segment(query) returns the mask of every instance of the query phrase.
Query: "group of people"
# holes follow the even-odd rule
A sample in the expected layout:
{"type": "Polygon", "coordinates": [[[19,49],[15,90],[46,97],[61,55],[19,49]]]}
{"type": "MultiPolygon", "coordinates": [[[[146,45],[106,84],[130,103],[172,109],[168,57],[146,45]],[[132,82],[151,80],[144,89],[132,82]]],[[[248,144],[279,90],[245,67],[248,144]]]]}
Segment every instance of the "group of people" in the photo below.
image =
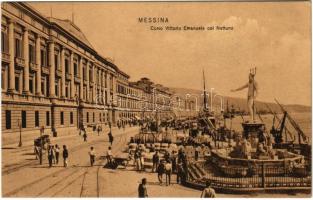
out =
{"type": "MultiPolygon", "coordinates": [[[[59,146],[57,144],[55,145],[49,145],[47,151],[49,166],[50,167],[52,167],[54,163],[55,164],[57,165],[59,164],[60,150],[59,146]]],[[[69,154],[66,145],[63,145],[63,153],[62,151],[63,163],[64,167],[67,167],[68,165],[68,158],[69,154]]]]}
{"type": "MultiPolygon", "coordinates": [[[[90,151],[88,152],[90,160],[90,165],[93,166],[95,162],[96,158],[96,152],[94,147],[92,145],[90,148],[90,151]]],[[[108,150],[106,154],[107,163],[109,166],[112,165],[113,159],[112,149],[110,145],[108,148],[108,150]]]]}
{"type": "Polygon", "coordinates": [[[179,183],[184,183],[186,179],[187,175],[187,159],[185,154],[183,150],[181,148],[177,154],[176,151],[172,151],[171,155],[168,151],[165,152],[164,157],[165,158],[161,159],[158,151],[155,152],[152,159],[153,163],[152,172],[157,172],[158,178],[160,185],[164,184],[163,183],[163,177],[164,173],[166,177],[166,186],[170,185],[171,183],[171,178],[172,174],[176,174],[177,176],[176,182],[179,183]]]}

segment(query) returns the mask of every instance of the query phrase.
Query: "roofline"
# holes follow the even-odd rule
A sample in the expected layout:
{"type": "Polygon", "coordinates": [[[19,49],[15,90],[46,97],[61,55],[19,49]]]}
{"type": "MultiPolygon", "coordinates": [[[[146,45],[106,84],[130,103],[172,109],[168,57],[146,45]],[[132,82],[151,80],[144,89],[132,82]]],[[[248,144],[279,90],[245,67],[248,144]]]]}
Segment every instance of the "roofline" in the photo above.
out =
{"type": "MultiPolygon", "coordinates": [[[[74,39],[74,41],[81,45],[93,53],[95,57],[96,57],[105,64],[111,67],[115,70],[122,73],[122,74],[127,76],[129,78],[130,76],[124,72],[123,72],[114,64],[110,62],[102,56],[94,49],[90,47],[86,44],[80,40],[80,39],[73,35],[63,28],[56,23],[49,20],[48,17],[45,16],[26,2],[7,2],[13,4],[24,10],[28,14],[37,19],[38,19],[50,28],[53,28],[60,31],[64,34],[69,36],[74,39]]],[[[57,19],[59,18],[54,18],[57,19]]]]}

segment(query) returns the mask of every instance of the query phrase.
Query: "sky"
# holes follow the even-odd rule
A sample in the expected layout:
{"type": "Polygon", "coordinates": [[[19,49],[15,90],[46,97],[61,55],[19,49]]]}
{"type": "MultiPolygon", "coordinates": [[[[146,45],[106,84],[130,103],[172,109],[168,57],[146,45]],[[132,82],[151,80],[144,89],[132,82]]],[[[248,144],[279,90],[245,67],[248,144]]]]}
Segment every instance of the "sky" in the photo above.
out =
{"type": "Polygon", "coordinates": [[[120,69],[130,75],[131,82],[145,76],[155,82],[170,87],[197,89],[202,89],[202,69],[205,73],[207,87],[222,95],[245,98],[247,94],[246,90],[233,93],[229,91],[244,85],[248,80],[249,68],[257,67],[256,80],[260,89],[256,100],[273,102],[275,98],[283,104],[296,104],[311,105],[311,27],[310,2],[238,2],[234,3],[226,2],[89,2],[72,3],[68,2],[34,2],[30,4],[44,15],[62,19],[71,19],[74,12],[74,23],[80,28],[97,52],[104,57],[111,58],[120,69]],[[233,30],[223,31],[150,31],[150,25],[157,26],[226,26],[233,27],[233,30]],[[139,17],[167,17],[169,22],[156,24],[142,23],[137,22],[139,17]]]}

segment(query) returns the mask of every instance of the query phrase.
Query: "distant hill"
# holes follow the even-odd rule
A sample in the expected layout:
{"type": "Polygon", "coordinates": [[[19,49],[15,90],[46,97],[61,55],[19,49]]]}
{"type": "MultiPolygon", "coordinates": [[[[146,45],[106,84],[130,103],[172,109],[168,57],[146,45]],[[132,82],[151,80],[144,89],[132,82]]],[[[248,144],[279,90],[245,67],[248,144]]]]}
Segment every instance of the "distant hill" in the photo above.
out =
{"type": "MultiPolygon", "coordinates": [[[[183,88],[170,88],[170,92],[171,90],[174,94],[174,95],[178,96],[182,98],[186,98],[186,95],[189,94],[188,98],[191,99],[196,99],[197,97],[197,105],[200,107],[204,106],[203,105],[203,91],[199,90],[183,88]]],[[[246,112],[248,112],[247,104],[247,100],[243,98],[240,98],[224,96],[224,107],[226,110],[226,105],[227,101],[230,109],[232,105],[234,109],[238,111],[238,110],[246,112]]],[[[256,101],[256,107],[258,111],[265,113],[269,111],[269,110],[266,105],[267,105],[271,108],[270,109],[277,113],[281,113],[281,109],[280,108],[276,103],[268,102],[256,101]]],[[[312,112],[311,111],[311,106],[300,105],[294,104],[290,104],[284,105],[283,103],[283,107],[290,113],[312,112]]],[[[213,102],[213,107],[217,107],[219,110],[220,104],[220,98],[216,97],[213,102]]],[[[210,98],[208,98],[208,102],[210,102],[210,98]]]]}

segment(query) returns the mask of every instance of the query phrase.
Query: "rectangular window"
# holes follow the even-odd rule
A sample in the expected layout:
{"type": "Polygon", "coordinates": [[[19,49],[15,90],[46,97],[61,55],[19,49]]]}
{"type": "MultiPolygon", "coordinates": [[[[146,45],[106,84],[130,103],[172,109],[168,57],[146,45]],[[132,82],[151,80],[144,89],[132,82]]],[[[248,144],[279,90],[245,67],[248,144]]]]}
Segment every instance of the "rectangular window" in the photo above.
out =
{"type": "Polygon", "coordinates": [[[86,80],[86,70],[87,69],[83,68],[83,80],[86,80]]]}
{"type": "Polygon", "coordinates": [[[64,112],[60,112],[60,124],[63,125],[64,125],[64,112]]]}
{"type": "Polygon", "coordinates": [[[29,79],[29,89],[30,93],[33,93],[33,79],[29,79]]]}
{"type": "Polygon", "coordinates": [[[99,113],[99,121],[102,122],[101,113],[99,113]]]}
{"type": "Polygon", "coordinates": [[[58,96],[59,96],[59,89],[57,81],[55,84],[55,95],[58,96]]]}
{"type": "Polygon", "coordinates": [[[69,74],[69,63],[68,59],[65,59],[65,73],[68,74],[69,74]]]}
{"type": "Polygon", "coordinates": [[[6,129],[11,129],[11,111],[10,110],[6,110],[5,113],[6,120],[5,118],[6,122],[6,129]]]}
{"type": "Polygon", "coordinates": [[[29,62],[31,63],[35,63],[35,46],[30,44],[29,45],[29,62]]]}
{"type": "Polygon", "coordinates": [[[46,111],[46,126],[50,126],[50,112],[48,111],[46,111]]]}
{"type": "Polygon", "coordinates": [[[41,58],[41,66],[47,66],[47,58],[46,51],[43,49],[42,48],[40,52],[41,58]]]}
{"type": "Polygon", "coordinates": [[[44,80],[41,80],[41,91],[42,95],[45,95],[45,87],[44,80]]]}
{"type": "Polygon", "coordinates": [[[5,88],[5,72],[3,69],[1,72],[1,87],[3,91],[5,88]]]}
{"type": "Polygon", "coordinates": [[[26,123],[26,111],[22,111],[21,113],[22,123],[22,128],[26,128],[27,124],[26,123]]]}
{"type": "Polygon", "coordinates": [[[70,124],[73,124],[73,120],[74,122],[73,117],[73,112],[70,112],[70,124]]]}
{"type": "Polygon", "coordinates": [[[89,123],[89,113],[87,111],[87,123],[89,123]]]}
{"type": "Polygon", "coordinates": [[[16,76],[15,79],[15,90],[19,92],[19,76],[16,76]]]}
{"type": "Polygon", "coordinates": [[[92,70],[91,68],[89,71],[89,81],[93,81],[93,77],[92,70]]]}
{"type": "Polygon", "coordinates": [[[17,38],[15,38],[15,57],[21,58],[22,56],[22,47],[21,40],[17,38]]]}
{"type": "Polygon", "coordinates": [[[95,122],[95,113],[93,111],[93,122],[95,122]]]}
{"type": "Polygon", "coordinates": [[[74,63],[74,76],[78,76],[78,72],[77,63],[74,63]]]}
{"type": "Polygon", "coordinates": [[[39,111],[35,111],[35,127],[39,127],[39,111]]]}
{"type": "Polygon", "coordinates": [[[1,48],[2,52],[10,53],[9,52],[8,37],[8,36],[6,32],[1,32],[1,48]]]}
{"type": "Polygon", "coordinates": [[[55,65],[55,69],[59,69],[58,56],[56,53],[54,57],[55,65]]]}

